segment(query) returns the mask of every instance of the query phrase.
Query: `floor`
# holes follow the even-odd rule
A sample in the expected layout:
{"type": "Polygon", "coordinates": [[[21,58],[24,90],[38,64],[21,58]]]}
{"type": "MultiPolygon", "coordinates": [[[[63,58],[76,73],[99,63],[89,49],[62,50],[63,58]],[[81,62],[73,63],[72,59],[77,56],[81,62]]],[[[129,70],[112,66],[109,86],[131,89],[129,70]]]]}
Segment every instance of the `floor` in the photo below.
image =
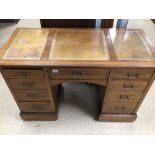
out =
{"type": "MultiPolygon", "coordinates": [[[[96,120],[97,107],[95,103],[96,103],[96,89],[93,85],[85,84],[64,84],[63,87],[64,89],[61,93],[60,107],[59,116],[59,120],[54,122],[50,122],[46,121],[44,122],[36,121],[29,122],[21,120],[19,114],[19,110],[0,73],[0,134],[155,134],[155,98],[155,81],[153,84],[147,95],[144,100],[138,112],[138,117],[136,121],[132,123],[106,123],[100,122],[96,120]]],[[[17,27],[40,27],[39,20],[20,20],[18,24],[0,24],[0,47],[4,46],[3,45],[15,29],[17,27]]],[[[155,25],[149,20],[129,20],[128,28],[143,28],[146,33],[150,38],[153,44],[155,45],[155,25]]]]}

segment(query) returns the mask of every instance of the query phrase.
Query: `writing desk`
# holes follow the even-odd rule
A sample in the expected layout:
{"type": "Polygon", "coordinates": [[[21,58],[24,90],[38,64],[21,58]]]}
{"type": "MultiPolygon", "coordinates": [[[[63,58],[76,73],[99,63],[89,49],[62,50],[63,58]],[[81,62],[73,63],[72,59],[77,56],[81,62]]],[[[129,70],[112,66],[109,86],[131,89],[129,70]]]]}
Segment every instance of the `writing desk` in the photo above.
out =
{"type": "Polygon", "coordinates": [[[135,120],[137,116],[136,113],[149,89],[153,81],[155,76],[154,72],[155,68],[155,52],[149,40],[142,30],[134,29],[125,30],[105,29],[101,29],[97,30],[93,29],[26,29],[22,28],[16,30],[3,48],[0,57],[0,65],[2,74],[21,112],[20,115],[25,120],[56,120],[58,117],[58,105],[59,85],[65,82],[69,83],[84,82],[94,84],[98,86],[98,101],[100,106],[99,121],[118,121],[131,122],[135,120]]]}

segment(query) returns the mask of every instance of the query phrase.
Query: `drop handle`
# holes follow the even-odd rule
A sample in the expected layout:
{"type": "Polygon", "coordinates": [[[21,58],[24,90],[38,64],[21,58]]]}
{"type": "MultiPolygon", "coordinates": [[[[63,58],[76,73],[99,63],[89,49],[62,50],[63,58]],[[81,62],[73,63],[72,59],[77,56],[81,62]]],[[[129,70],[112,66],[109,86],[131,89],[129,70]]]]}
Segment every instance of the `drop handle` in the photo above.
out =
{"type": "Polygon", "coordinates": [[[127,90],[129,90],[133,89],[133,85],[131,84],[123,84],[123,88],[127,90]]]}
{"type": "Polygon", "coordinates": [[[26,77],[30,76],[30,72],[18,72],[18,76],[22,77],[26,77]]]}
{"type": "Polygon", "coordinates": [[[128,109],[125,107],[116,107],[116,111],[119,112],[124,112],[128,109]]]}
{"type": "Polygon", "coordinates": [[[129,79],[137,79],[139,75],[137,74],[139,73],[136,73],[128,72],[127,75],[129,79]]]}
{"type": "Polygon", "coordinates": [[[85,72],[83,71],[73,71],[73,75],[76,76],[84,76],[85,74],[85,72]]]}
{"type": "Polygon", "coordinates": [[[32,110],[38,110],[42,109],[42,106],[40,105],[33,105],[32,108],[32,110]]]}
{"type": "Polygon", "coordinates": [[[121,95],[118,97],[122,100],[130,100],[130,97],[127,95],[121,95]]]}
{"type": "Polygon", "coordinates": [[[23,86],[28,87],[33,87],[34,83],[35,82],[23,82],[23,86]]]}
{"type": "Polygon", "coordinates": [[[37,98],[38,96],[39,95],[34,93],[34,94],[29,93],[28,95],[27,93],[27,97],[30,98],[37,98]]]}

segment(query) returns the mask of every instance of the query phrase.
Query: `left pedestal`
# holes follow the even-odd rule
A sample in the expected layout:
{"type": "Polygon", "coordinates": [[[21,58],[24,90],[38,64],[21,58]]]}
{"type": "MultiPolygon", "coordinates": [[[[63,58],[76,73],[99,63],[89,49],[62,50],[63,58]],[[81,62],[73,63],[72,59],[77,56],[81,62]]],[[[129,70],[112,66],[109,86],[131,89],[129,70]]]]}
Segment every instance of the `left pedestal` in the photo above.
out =
{"type": "Polygon", "coordinates": [[[47,74],[46,68],[3,68],[2,71],[3,76],[15,100],[21,112],[20,115],[22,119],[27,120],[35,120],[33,121],[41,120],[54,121],[58,118],[56,110],[56,99],[57,95],[56,94],[57,88],[51,88],[48,77],[48,72],[47,74]]]}

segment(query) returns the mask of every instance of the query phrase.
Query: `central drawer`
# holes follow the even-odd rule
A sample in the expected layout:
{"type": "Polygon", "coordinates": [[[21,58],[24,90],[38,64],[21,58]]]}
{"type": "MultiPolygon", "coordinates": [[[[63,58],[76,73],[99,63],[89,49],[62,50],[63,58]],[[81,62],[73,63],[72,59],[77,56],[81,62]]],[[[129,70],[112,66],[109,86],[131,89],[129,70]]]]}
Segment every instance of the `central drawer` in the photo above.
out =
{"type": "Polygon", "coordinates": [[[109,71],[107,69],[95,68],[79,68],[74,67],[70,68],[54,68],[48,69],[48,73],[50,78],[55,79],[107,79],[108,77],[109,71]]]}
{"type": "Polygon", "coordinates": [[[11,85],[13,88],[14,89],[46,89],[45,81],[42,79],[9,79],[9,81],[11,85]]]}
{"type": "Polygon", "coordinates": [[[49,98],[47,90],[16,90],[14,91],[16,96],[19,101],[49,101],[49,98]]]}

